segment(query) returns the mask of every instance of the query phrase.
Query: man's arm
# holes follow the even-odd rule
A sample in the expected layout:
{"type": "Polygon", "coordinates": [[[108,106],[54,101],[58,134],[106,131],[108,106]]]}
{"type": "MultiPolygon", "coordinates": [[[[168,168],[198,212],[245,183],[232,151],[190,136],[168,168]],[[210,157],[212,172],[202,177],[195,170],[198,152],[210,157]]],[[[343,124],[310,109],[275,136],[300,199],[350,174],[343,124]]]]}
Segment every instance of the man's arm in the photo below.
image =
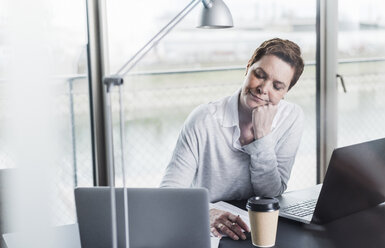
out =
{"type": "Polygon", "coordinates": [[[253,188],[256,195],[271,196],[277,196],[283,193],[287,189],[287,184],[299,145],[303,130],[303,125],[304,117],[301,109],[297,107],[295,113],[290,113],[296,115],[294,119],[290,124],[286,132],[285,131],[278,141],[275,141],[272,133],[258,139],[244,147],[246,152],[250,155],[251,161],[250,169],[253,188]]]}
{"type": "Polygon", "coordinates": [[[186,122],[182,129],[180,134],[175,148],[170,162],[167,167],[161,183],[159,187],[190,187],[196,173],[198,161],[198,143],[196,135],[194,131],[194,126],[190,117],[186,122]]]}

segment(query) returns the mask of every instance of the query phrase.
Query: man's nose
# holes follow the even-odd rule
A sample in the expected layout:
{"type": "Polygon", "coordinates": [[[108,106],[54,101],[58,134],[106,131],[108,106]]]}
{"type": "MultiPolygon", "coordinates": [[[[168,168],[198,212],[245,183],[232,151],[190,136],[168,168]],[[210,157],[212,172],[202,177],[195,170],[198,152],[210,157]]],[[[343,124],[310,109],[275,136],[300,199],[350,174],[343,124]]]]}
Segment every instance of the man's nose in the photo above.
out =
{"type": "Polygon", "coordinates": [[[258,94],[262,94],[264,95],[268,93],[268,87],[266,83],[262,84],[257,87],[257,92],[258,94]]]}

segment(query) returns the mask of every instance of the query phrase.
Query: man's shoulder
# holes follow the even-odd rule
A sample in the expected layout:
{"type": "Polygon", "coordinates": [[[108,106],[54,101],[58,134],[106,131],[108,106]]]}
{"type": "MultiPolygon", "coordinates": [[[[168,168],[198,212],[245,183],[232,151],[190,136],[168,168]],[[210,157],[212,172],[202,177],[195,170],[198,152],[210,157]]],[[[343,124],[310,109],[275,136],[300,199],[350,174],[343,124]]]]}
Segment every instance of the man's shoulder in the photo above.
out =
{"type": "Polygon", "coordinates": [[[298,104],[290,102],[283,100],[281,100],[279,106],[279,112],[285,116],[290,115],[294,117],[298,117],[303,116],[303,111],[301,107],[298,104]]]}
{"type": "Polygon", "coordinates": [[[226,106],[226,104],[230,96],[227,96],[222,98],[208,103],[202,104],[193,109],[192,111],[187,118],[185,124],[191,127],[196,126],[200,126],[209,124],[209,122],[213,122],[218,120],[222,118],[224,110],[226,106]]]}
{"type": "Polygon", "coordinates": [[[289,128],[295,126],[303,126],[304,122],[304,113],[301,107],[297,104],[283,100],[281,100],[278,111],[278,117],[276,121],[277,125],[283,127],[289,128]]]}

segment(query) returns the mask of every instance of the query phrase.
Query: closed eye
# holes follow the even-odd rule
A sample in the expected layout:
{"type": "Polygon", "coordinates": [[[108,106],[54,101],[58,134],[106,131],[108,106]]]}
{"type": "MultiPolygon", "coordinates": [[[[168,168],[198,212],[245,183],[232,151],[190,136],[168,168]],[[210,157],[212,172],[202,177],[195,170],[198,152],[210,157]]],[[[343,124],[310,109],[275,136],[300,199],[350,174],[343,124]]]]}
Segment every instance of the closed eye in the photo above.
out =
{"type": "Polygon", "coordinates": [[[260,79],[265,79],[266,77],[265,76],[258,73],[255,73],[255,76],[260,79]]]}
{"type": "Polygon", "coordinates": [[[265,79],[267,78],[267,74],[260,68],[256,68],[253,72],[254,72],[254,76],[260,79],[265,79]]]}
{"type": "Polygon", "coordinates": [[[273,85],[274,89],[279,90],[283,90],[285,88],[285,84],[281,82],[274,82],[273,85]]]}

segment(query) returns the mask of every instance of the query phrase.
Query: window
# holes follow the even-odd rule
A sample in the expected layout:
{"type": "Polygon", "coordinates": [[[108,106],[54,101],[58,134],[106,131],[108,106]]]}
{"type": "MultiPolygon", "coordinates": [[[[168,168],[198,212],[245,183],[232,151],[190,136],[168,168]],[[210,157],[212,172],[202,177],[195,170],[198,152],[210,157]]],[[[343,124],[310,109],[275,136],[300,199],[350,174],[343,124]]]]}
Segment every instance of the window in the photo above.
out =
{"type": "MultiPolygon", "coordinates": [[[[316,5],[315,1],[299,1],[294,2],[278,1],[242,0],[244,1],[225,1],[232,13],[235,27],[227,30],[208,30],[196,29],[199,6],[191,13],[150,52],[143,59],[125,79],[124,92],[124,103],[126,138],[127,187],[157,187],[162,177],[163,172],[169,161],[182,125],[189,113],[197,106],[231,94],[241,86],[244,78],[245,67],[253,52],[264,40],[277,37],[293,40],[301,46],[306,65],[305,71],[299,82],[287,95],[287,99],[298,104],[303,108],[306,118],[306,126],[301,144],[289,183],[289,190],[316,184],[315,82],[315,66],[316,34],[315,29],[316,5]]],[[[107,2],[110,57],[110,72],[114,73],[148,40],[190,2],[173,0],[165,1],[146,0],[137,2],[111,1],[107,2]]],[[[115,160],[117,173],[121,175],[118,116],[119,105],[117,99],[117,94],[113,95],[115,146],[115,160]]],[[[121,184],[121,178],[116,181],[121,184]]]]}
{"type": "Polygon", "coordinates": [[[345,94],[340,84],[338,92],[338,146],[344,146],[385,137],[385,102],[384,98],[385,90],[385,19],[383,15],[385,8],[385,3],[382,1],[370,0],[372,1],[351,1],[339,0],[339,20],[338,47],[339,63],[338,72],[343,76],[347,90],[345,94]]]}

